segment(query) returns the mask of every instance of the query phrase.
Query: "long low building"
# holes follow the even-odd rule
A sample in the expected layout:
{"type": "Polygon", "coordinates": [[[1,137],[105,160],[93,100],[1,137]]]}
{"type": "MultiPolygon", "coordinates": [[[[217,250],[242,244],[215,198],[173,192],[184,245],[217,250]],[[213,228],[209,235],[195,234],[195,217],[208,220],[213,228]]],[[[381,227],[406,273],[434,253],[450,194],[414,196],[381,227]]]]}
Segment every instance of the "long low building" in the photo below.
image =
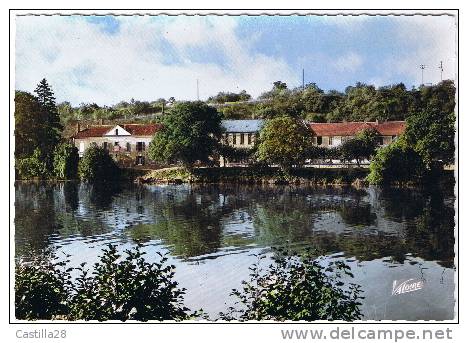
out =
{"type": "MultiPolygon", "coordinates": [[[[76,133],[71,137],[81,156],[92,143],[104,148],[118,160],[127,165],[143,165],[150,162],[147,156],[147,149],[153,137],[162,126],[156,124],[124,124],[120,125],[93,125],[82,129],[77,125],[76,133]]],[[[380,134],[379,141],[381,146],[388,145],[405,131],[405,121],[390,121],[388,122],[352,122],[330,123],[307,123],[313,134],[314,144],[326,147],[337,147],[343,142],[353,137],[364,129],[374,129],[380,134]]],[[[254,146],[260,131],[264,124],[265,120],[225,120],[221,122],[224,129],[223,142],[237,148],[250,148],[254,146]]]]}

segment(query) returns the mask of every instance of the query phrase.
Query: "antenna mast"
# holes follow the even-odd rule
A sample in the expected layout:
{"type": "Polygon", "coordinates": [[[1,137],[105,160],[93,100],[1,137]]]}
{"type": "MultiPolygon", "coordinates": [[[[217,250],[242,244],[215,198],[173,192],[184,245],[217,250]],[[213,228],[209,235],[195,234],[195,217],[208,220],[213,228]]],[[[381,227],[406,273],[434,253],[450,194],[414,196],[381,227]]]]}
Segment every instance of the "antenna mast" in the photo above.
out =
{"type": "Polygon", "coordinates": [[[197,99],[199,102],[199,81],[200,80],[196,79],[197,89],[197,99]]]}
{"type": "Polygon", "coordinates": [[[441,83],[443,80],[443,70],[444,72],[443,65],[443,61],[440,61],[440,63],[438,67],[440,70],[441,83]]]}
{"type": "Polygon", "coordinates": [[[420,65],[421,73],[421,85],[424,85],[424,70],[426,67],[426,65],[422,64],[420,65]]]}

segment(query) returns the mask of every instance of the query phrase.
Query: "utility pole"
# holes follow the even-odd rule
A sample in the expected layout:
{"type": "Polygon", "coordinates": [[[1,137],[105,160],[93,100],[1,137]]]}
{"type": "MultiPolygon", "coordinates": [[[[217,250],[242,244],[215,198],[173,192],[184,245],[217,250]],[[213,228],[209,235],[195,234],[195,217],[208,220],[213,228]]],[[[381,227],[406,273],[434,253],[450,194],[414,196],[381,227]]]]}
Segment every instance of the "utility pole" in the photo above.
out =
{"type": "Polygon", "coordinates": [[[302,72],[302,89],[304,92],[305,86],[305,71],[303,67],[302,72]]]}
{"type": "Polygon", "coordinates": [[[426,67],[426,65],[422,64],[420,65],[421,73],[421,84],[424,85],[424,70],[426,67]]]}
{"type": "Polygon", "coordinates": [[[443,80],[443,61],[440,61],[440,63],[438,67],[440,70],[441,83],[443,80]]]}
{"type": "Polygon", "coordinates": [[[199,81],[200,80],[196,79],[197,89],[197,99],[199,102],[199,81]]]}

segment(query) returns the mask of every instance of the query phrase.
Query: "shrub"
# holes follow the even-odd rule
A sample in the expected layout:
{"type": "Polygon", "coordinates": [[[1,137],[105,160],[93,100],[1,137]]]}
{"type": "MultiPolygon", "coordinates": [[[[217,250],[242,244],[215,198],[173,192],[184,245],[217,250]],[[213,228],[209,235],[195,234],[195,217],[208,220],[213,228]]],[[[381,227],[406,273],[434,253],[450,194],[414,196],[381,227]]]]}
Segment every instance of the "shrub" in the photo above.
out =
{"type": "Polygon", "coordinates": [[[426,171],[422,160],[420,156],[400,138],[391,144],[378,150],[369,167],[370,171],[367,179],[370,183],[375,184],[404,183],[421,181],[424,176],[426,171]]]}
{"type": "Polygon", "coordinates": [[[108,245],[91,273],[83,262],[77,269],[80,273],[76,279],[72,279],[71,272],[74,268],[65,269],[65,265],[70,261],[54,262],[58,258],[51,254],[49,263],[42,259],[29,262],[18,262],[15,273],[15,292],[16,318],[21,319],[53,319],[82,320],[137,320],[141,321],[154,320],[182,320],[201,315],[201,311],[192,313],[183,304],[184,288],[178,288],[178,283],[173,280],[175,266],[166,264],[167,257],[160,255],[160,261],[151,263],[146,262],[140,246],[125,251],[125,256],[118,253],[115,245],[108,245]]]}
{"type": "Polygon", "coordinates": [[[79,178],[85,181],[106,183],[107,182],[115,181],[120,175],[120,171],[116,163],[105,149],[95,145],[88,148],[79,162],[78,171],[79,178]]]}
{"type": "Polygon", "coordinates": [[[67,143],[62,143],[55,148],[53,158],[53,166],[54,174],[57,178],[62,179],[75,179],[78,173],[78,169],[79,157],[78,150],[73,144],[67,143]]]}
{"type": "Polygon", "coordinates": [[[68,298],[67,286],[70,276],[65,268],[65,263],[49,259],[50,255],[46,254],[45,256],[37,257],[29,262],[20,261],[16,264],[15,275],[15,315],[17,319],[22,319],[31,320],[38,319],[48,320],[68,314],[68,306],[67,302],[68,298]]]}
{"type": "Polygon", "coordinates": [[[359,307],[361,303],[359,302],[361,290],[358,285],[351,283],[347,287],[341,279],[345,275],[353,278],[350,267],[341,261],[330,262],[324,266],[325,260],[315,258],[310,251],[302,255],[294,254],[289,255],[284,250],[276,250],[273,262],[266,270],[261,269],[260,262],[266,256],[260,256],[259,261],[251,267],[250,279],[243,282],[242,290],[233,290],[231,295],[236,297],[239,308],[230,307],[227,313],[220,314],[223,319],[256,320],[303,320],[307,321],[320,320],[342,320],[351,321],[362,317],[359,307]]]}
{"type": "Polygon", "coordinates": [[[40,150],[36,148],[31,156],[17,159],[16,162],[16,168],[18,172],[20,178],[24,179],[37,178],[48,178],[48,173],[47,164],[40,150]]]}

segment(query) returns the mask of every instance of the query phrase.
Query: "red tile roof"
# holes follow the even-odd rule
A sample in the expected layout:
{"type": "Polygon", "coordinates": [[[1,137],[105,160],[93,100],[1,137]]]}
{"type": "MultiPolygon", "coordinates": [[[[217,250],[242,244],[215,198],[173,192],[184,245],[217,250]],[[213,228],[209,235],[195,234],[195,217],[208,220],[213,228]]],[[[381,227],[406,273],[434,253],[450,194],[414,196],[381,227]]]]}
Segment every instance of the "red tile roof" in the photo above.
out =
{"type": "Polygon", "coordinates": [[[383,136],[388,136],[399,135],[403,133],[405,129],[405,121],[391,121],[387,122],[383,122],[379,123],[375,122],[351,122],[329,123],[308,123],[315,136],[352,136],[367,128],[371,129],[374,128],[383,136]]]}
{"type": "MultiPolygon", "coordinates": [[[[151,136],[155,134],[161,126],[158,124],[123,124],[118,126],[120,126],[134,136],[151,136]]],[[[78,139],[92,137],[101,137],[114,127],[118,125],[98,125],[94,126],[91,126],[80,131],[72,137],[78,139]]]]}

